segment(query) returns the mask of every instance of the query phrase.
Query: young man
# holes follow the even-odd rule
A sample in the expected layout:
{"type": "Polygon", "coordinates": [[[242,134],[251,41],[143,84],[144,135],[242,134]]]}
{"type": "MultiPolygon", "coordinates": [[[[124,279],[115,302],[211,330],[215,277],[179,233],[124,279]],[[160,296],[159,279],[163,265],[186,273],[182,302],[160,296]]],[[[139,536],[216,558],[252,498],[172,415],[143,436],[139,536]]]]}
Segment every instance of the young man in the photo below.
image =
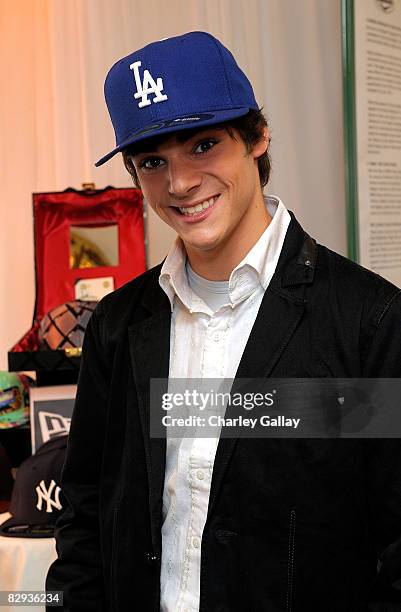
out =
{"type": "Polygon", "coordinates": [[[50,570],[46,588],[64,591],[65,611],[263,612],[294,611],[335,612],[400,609],[401,457],[399,440],[374,440],[203,438],[159,439],[150,436],[150,378],[223,378],[398,377],[401,371],[401,346],[396,333],[401,320],[401,298],[398,288],[314,242],[276,196],[263,198],[262,187],[269,179],[269,132],[250,85],[228,50],[208,33],[196,32],[150,44],[115,64],[106,78],[105,95],[116,134],[116,147],[98,165],[118,152],[152,208],[179,236],[164,262],[104,299],[97,308],[87,329],[77,398],[62,489],[70,505],[61,520],[57,541],[59,557],[50,570]]]}

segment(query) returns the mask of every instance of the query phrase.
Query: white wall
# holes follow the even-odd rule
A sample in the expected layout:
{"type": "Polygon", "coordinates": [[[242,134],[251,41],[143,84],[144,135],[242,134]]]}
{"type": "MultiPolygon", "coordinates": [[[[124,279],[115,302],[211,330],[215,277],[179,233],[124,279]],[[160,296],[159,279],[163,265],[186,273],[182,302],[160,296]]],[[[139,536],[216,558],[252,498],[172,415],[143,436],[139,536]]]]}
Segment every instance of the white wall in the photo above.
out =
{"type": "Polygon", "coordinates": [[[274,170],[270,189],[281,197],[289,208],[293,210],[307,231],[318,240],[333,249],[346,255],[346,243],[342,95],[341,32],[340,0],[309,0],[274,2],[262,2],[262,21],[266,26],[266,35],[263,50],[264,64],[263,95],[273,134],[272,151],[274,170]]]}
{"type": "MultiPolygon", "coordinates": [[[[232,51],[254,85],[258,101],[265,108],[272,130],[273,177],[268,190],[279,195],[312,235],[336,250],[346,252],[342,120],[340,0],[139,0],[24,0],[24,2],[0,2],[0,56],[2,80],[6,94],[0,98],[0,167],[2,191],[0,202],[0,369],[6,368],[8,348],[30,327],[34,305],[34,273],[31,192],[64,190],[68,186],[80,188],[82,182],[95,182],[99,188],[109,185],[123,187],[131,184],[118,156],[98,170],[92,163],[113,146],[114,140],[102,94],[105,74],[114,61],[149,41],[197,29],[205,29],[220,38],[232,51]]],[[[150,213],[148,227],[150,265],[156,264],[165,255],[172,238],[172,231],[150,213]]]]}

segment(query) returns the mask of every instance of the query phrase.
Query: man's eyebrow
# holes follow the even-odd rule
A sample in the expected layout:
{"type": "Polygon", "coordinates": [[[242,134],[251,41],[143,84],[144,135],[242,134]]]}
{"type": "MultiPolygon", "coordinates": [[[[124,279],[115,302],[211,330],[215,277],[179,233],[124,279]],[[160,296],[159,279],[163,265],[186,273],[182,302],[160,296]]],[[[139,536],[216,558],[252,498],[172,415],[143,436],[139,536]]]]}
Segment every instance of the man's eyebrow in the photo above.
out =
{"type": "Polygon", "coordinates": [[[160,146],[169,140],[175,139],[180,143],[184,143],[197,136],[199,136],[208,131],[218,129],[223,129],[219,126],[208,126],[201,129],[197,128],[177,132],[173,134],[167,134],[163,137],[149,139],[132,146],[128,148],[128,151],[131,156],[135,156],[152,152],[157,153],[160,146]]]}

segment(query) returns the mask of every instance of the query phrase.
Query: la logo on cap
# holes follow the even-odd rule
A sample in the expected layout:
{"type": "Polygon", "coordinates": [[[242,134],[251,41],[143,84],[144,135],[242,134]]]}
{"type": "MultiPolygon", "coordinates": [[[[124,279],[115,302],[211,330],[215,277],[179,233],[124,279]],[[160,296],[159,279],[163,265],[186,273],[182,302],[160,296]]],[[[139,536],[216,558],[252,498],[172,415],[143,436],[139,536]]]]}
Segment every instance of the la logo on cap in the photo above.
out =
{"type": "Polygon", "coordinates": [[[137,90],[133,97],[136,99],[141,98],[141,100],[138,104],[139,108],[147,106],[152,102],[156,103],[164,101],[168,99],[167,95],[162,93],[163,89],[163,81],[161,77],[158,77],[155,81],[147,68],[143,72],[143,82],[141,79],[139,71],[139,67],[141,66],[141,61],[136,61],[130,65],[130,69],[133,71],[137,90]],[[149,94],[155,94],[152,100],[147,99],[149,94]]]}

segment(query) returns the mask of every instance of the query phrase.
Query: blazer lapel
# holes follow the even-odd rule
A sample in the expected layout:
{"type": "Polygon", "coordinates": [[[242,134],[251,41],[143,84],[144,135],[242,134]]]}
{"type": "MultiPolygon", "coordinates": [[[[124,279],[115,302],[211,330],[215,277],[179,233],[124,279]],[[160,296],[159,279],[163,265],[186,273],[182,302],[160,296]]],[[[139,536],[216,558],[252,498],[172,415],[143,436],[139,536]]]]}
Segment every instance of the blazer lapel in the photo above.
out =
{"type": "Polygon", "coordinates": [[[292,301],[285,295],[276,292],[269,287],[265,293],[264,297],[237,371],[236,378],[260,378],[269,376],[288,344],[303,315],[305,305],[302,299],[292,301]]]}
{"type": "MultiPolygon", "coordinates": [[[[303,316],[306,304],[304,297],[306,285],[313,282],[316,259],[316,244],[302,229],[292,214],[292,220],[288,230],[276,271],[269,286],[265,292],[259,311],[240,362],[232,388],[233,393],[240,385],[240,379],[269,377],[289,343],[303,316]]],[[[208,516],[213,512],[228,464],[239,438],[226,438],[220,437],[215,459],[209,503],[208,516]]],[[[227,406],[226,417],[234,416],[235,408],[227,406]]]]}
{"type": "Polygon", "coordinates": [[[164,378],[167,382],[169,371],[170,332],[171,315],[170,304],[167,297],[159,286],[155,276],[155,282],[144,295],[143,305],[148,311],[148,317],[139,323],[132,325],[129,329],[129,340],[132,369],[138,398],[138,404],[144,442],[149,486],[149,501],[151,520],[152,538],[155,555],[161,553],[162,500],[165,470],[166,450],[166,440],[162,438],[150,438],[150,378],[164,378]]]}
{"type": "Polygon", "coordinates": [[[260,308],[243,354],[236,375],[236,379],[269,377],[289,343],[303,315],[306,303],[305,294],[306,286],[313,282],[317,255],[316,243],[302,229],[292,214],[292,217],[275,273],[265,292],[260,308]]]}

